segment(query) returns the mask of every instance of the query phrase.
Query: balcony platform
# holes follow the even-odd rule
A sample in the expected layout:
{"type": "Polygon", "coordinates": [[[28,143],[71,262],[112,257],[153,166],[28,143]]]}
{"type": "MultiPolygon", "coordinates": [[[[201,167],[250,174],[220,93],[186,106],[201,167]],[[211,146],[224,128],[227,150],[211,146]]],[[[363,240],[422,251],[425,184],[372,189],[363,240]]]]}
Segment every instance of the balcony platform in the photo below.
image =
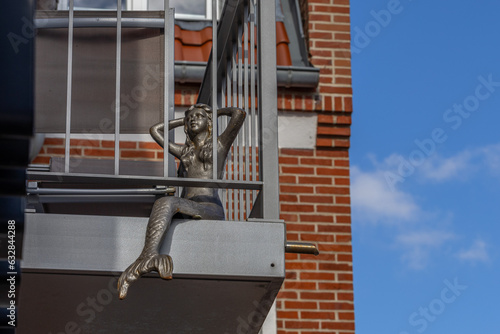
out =
{"type": "Polygon", "coordinates": [[[126,300],[118,300],[116,281],[121,272],[136,259],[143,247],[147,218],[50,214],[27,214],[24,235],[24,250],[19,308],[19,324],[16,333],[141,333],[258,333],[284,279],[285,223],[254,221],[248,222],[192,220],[174,220],[162,246],[162,252],[172,255],[174,265],[173,280],[163,280],[155,273],[146,275],[131,286],[126,300]]]}

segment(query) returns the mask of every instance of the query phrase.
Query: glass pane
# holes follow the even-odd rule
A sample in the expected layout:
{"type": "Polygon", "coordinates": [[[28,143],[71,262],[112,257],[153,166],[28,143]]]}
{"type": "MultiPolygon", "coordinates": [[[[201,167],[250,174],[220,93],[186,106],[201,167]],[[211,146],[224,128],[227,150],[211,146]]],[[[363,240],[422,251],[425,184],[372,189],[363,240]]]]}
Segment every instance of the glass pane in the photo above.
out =
{"type": "MultiPolygon", "coordinates": [[[[74,9],[77,10],[117,10],[117,0],[74,0],[74,9]]],[[[69,6],[69,0],[60,0],[59,2],[58,9],[68,10],[69,6]]],[[[126,8],[126,0],[121,0],[122,5],[122,9],[125,10],[126,8]]]]}
{"type": "Polygon", "coordinates": [[[175,8],[176,14],[197,15],[206,16],[206,0],[170,0],[170,6],[175,8]]]}

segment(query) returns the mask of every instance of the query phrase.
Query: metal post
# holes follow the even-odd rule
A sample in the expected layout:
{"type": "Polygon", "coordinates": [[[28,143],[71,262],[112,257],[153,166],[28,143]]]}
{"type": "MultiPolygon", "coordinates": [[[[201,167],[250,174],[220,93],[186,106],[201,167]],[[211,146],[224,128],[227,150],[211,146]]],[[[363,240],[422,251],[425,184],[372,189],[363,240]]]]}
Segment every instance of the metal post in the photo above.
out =
{"type": "Polygon", "coordinates": [[[164,146],[163,144],[164,158],[163,160],[164,164],[164,177],[169,177],[169,158],[168,149],[170,141],[170,132],[168,129],[170,109],[170,106],[172,102],[172,96],[170,96],[170,86],[172,82],[170,81],[171,69],[170,62],[173,62],[173,59],[170,59],[171,53],[169,48],[173,48],[173,43],[170,39],[172,31],[170,29],[170,17],[169,0],[164,0],[164,60],[163,58],[164,66],[164,93],[163,91],[164,99],[163,103],[164,135],[164,146]]]}
{"type": "MultiPolygon", "coordinates": [[[[250,86],[251,124],[252,152],[252,181],[256,181],[257,159],[256,160],[257,152],[257,133],[256,129],[257,125],[256,116],[256,109],[255,102],[256,98],[255,87],[256,82],[255,73],[255,16],[255,5],[253,1],[251,1],[250,8],[250,44],[251,48],[250,59],[250,86]]],[[[253,191],[253,201],[255,201],[256,195],[256,191],[253,191]]]]}
{"type": "Polygon", "coordinates": [[[116,41],[117,39],[116,52],[116,63],[115,102],[115,129],[114,142],[115,146],[114,167],[114,174],[119,175],[120,146],[120,106],[121,74],[121,23],[122,9],[121,0],[117,0],[117,34],[116,41]]]}
{"type": "Polygon", "coordinates": [[[275,2],[259,0],[258,3],[258,12],[259,16],[258,23],[258,57],[259,96],[260,126],[261,132],[259,149],[260,149],[259,161],[260,161],[261,180],[263,181],[262,198],[263,219],[279,219],[278,161],[278,138],[277,129],[278,125],[277,110],[276,44],[275,2]]]}
{"type": "Polygon", "coordinates": [[[67,75],[67,95],[66,112],[65,145],[65,152],[64,169],[65,173],[69,173],[70,157],[70,148],[71,126],[71,111],[72,89],[72,71],[73,49],[73,36],[74,14],[74,4],[73,0],[70,0],[69,5],[69,13],[68,36],[68,52],[67,75]]]}
{"type": "Polygon", "coordinates": [[[218,100],[217,83],[217,55],[218,57],[217,48],[217,1],[212,1],[212,96],[213,124],[213,131],[212,135],[213,145],[213,180],[218,178],[217,172],[218,166],[218,151],[217,149],[218,143],[217,139],[218,135],[217,122],[218,124],[217,109],[218,100]]]}

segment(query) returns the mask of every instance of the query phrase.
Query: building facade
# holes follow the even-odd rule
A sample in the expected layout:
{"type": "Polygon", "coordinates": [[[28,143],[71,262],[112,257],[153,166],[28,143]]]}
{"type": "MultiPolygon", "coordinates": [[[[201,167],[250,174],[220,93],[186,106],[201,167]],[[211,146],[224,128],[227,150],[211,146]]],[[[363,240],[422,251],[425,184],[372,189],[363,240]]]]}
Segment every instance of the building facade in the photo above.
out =
{"type": "MultiPolygon", "coordinates": [[[[341,334],[354,333],[354,299],[353,286],[349,176],[349,155],[352,102],[350,49],[350,21],[349,0],[303,0],[290,2],[299,8],[308,61],[320,73],[316,87],[306,87],[284,82],[278,88],[279,132],[279,170],[280,218],[286,221],[288,241],[314,242],[317,246],[321,255],[286,254],[286,278],[277,299],[275,328],[265,330],[281,334],[332,333],[341,334]]],[[[114,142],[106,137],[81,136],[71,139],[71,156],[107,159],[114,157],[114,142]]],[[[137,140],[131,137],[120,140],[120,158],[124,160],[163,160],[163,149],[144,136],[137,140]]],[[[211,34],[204,40],[199,39],[202,33],[183,32],[180,26],[176,32],[176,47],[185,54],[202,53],[206,50],[211,34]],[[190,37],[198,42],[189,42],[190,37]]],[[[32,163],[39,164],[48,164],[51,158],[65,156],[64,138],[47,134],[40,152],[32,163]]],[[[196,103],[199,84],[192,82],[175,82],[175,107],[180,111],[196,103]]],[[[277,45],[285,44],[294,52],[289,40],[278,33],[277,45]]],[[[280,58],[287,51],[278,51],[278,66],[280,58]]],[[[185,60],[185,56],[176,54],[176,60],[185,60]]]]}

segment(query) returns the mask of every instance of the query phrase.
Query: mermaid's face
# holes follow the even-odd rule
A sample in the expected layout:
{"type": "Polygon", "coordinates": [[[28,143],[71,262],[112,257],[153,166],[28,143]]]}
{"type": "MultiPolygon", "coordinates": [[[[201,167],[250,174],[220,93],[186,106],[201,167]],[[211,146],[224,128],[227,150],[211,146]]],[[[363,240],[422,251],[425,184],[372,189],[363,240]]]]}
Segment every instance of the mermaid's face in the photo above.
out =
{"type": "Polygon", "coordinates": [[[198,134],[208,130],[209,124],[209,118],[207,114],[202,108],[196,108],[188,112],[188,113],[185,117],[185,124],[189,134],[195,136],[198,134]]]}

